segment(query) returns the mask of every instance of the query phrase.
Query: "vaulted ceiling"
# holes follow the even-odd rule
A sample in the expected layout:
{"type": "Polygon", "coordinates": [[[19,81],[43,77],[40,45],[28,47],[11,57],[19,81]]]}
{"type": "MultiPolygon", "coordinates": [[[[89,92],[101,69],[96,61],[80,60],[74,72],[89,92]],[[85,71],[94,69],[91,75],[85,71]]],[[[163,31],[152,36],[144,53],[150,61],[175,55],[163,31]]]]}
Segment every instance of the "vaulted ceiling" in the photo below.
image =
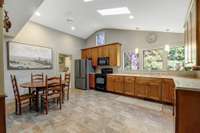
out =
{"type": "Polygon", "coordinates": [[[67,33],[69,33],[82,38],[86,38],[96,31],[103,28],[130,29],[136,29],[152,31],[166,31],[167,28],[171,32],[179,32],[177,33],[183,32],[183,27],[189,1],[190,0],[94,0],[90,2],[84,2],[84,0],[45,0],[38,10],[42,16],[38,17],[35,14],[31,20],[41,24],[61,31],[67,33]],[[129,15],[105,16],[102,16],[95,11],[99,9],[115,8],[117,7],[128,7],[132,14],[136,18],[132,19],[129,19],[129,15]],[[73,25],[76,29],[74,30],[70,29],[73,25]]]}
{"type": "Polygon", "coordinates": [[[84,39],[88,38],[91,34],[100,29],[107,29],[111,28],[118,29],[140,30],[155,31],[166,31],[167,28],[171,32],[176,32],[180,33],[183,32],[183,27],[188,5],[190,0],[93,0],[90,2],[84,2],[84,0],[20,0],[16,1],[10,0],[5,0],[5,9],[8,10],[13,26],[9,34],[15,36],[23,26],[29,21],[32,15],[31,21],[33,21],[40,24],[57,30],[77,36],[84,39]],[[102,16],[96,11],[100,9],[115,8],[117,7],[128,7],[131,13],[132,14],[126,15],[106,16],[102,16]],[[40,14],[40,17],[34,14],[37,10],[40,14]],[[134,19],[129,19],[130,15],[134,16],[134,19]]]}

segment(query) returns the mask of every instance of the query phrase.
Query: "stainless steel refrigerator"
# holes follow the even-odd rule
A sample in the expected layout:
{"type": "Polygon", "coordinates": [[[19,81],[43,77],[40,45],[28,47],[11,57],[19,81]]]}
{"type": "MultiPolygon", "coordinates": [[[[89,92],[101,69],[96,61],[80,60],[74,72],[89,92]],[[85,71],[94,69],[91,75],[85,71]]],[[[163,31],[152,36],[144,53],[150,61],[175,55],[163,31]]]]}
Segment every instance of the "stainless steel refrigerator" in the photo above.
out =
{"type": "Polygon", "coordinates": [[[75,60],[75,88],[87,90],[85,89],[89,89],[89,73],[94,73],[94,70],[92,66],[92,61],[90,60],[83,60],[79,59],[81,60],[75,60]]]}

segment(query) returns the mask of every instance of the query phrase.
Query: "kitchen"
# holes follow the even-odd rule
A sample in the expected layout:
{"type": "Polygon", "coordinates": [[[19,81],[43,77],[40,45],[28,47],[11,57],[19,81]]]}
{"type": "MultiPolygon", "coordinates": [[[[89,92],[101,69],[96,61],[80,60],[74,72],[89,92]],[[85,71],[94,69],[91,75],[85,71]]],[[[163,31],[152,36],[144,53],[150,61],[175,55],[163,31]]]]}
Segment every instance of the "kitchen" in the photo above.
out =
{"type": "Polygon", "coordinates": [[[4,65],[0,69],[1,72],[0,81],[0,111],[5,112],[0,115],[0,132],[67,132],[71,133],[92,132],[99,133],[103,132],[144,133],[199,133],[200,118],[200,105],[200,71],[200,46],[200,24],[200,0],[194,0],[158,1],[148,2],[144,0],[125,1],[119,0],[112,0],[108,1],[104,0],[82,0],[68,1],[62,0],[59,2],[48,0],[39,0],[30,3],[24,2],[25,6],[7,0],[4,4],[4,10],[9,11],[4,13],[4,33],[1,48],[0,64],[4,65]],[[51,94],[45,93],[51,85],[47,81],[53,79],[58,79],[60,90],[53,91],[57,97],[50,101],[47,97],[51,94]],[[22,104],[17,100],[16,95],[30,97],[22,97],[22,104]],[[29,106],[22,107],[24,98],[29,106]],[[35,75],[40,82],[33,81],[35,75]],[[19,89],[19,94],[14,93],[16,88],[19,89]],[[12,26],[8,24],[12,22],[12,26]],[[26,14],[23,13],[27,10],[26,14]]]}

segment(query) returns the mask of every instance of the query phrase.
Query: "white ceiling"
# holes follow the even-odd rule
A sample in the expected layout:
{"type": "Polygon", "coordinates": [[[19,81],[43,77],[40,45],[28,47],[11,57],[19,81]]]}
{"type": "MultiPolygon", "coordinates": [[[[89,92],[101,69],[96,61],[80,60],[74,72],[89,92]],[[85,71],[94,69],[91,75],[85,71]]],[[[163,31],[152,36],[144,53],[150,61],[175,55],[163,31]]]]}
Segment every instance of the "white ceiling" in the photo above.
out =
{"type": "Polygon", "coordinates": [[[67,33],[86,39],[88,37],[93,33],[98,30],[104,28],[129,29],[129,30],[133,29],[134,31],[138,26],[140,30],[157,31],[164,31],[167,29],[171,29],[171,32],[183,32],[183,26],[188,6],[189,0],[95,0],[92,2],[83,2],[83,0],[45,0],[41,5],[38,10],[41,14],[40,18],[34,14],[31,20],[38,23],[58,30],[67,33]],[[95,11],[101,9],[121,7],[125,7],[124,6],[128,7],[135,19],[131,20],[129,19],[129,15],[109,16],[102,16],[95,11]],[[68,23],[67,20],[68,18],[73,19],[73,23],[68,23]],[[72,31],[70,26],[75,26],[76,30],[72,31]]]}
{"type": "Polygon", "coordinates": [[[11,36],[16,36],[16,35],[21,29],[29,20],[32,16],[35,11],[40,5],[43,1],[43,0],[13,0],[5,0],[4,9],[8,11],[8,14],[12,23],[12,27],[9,32],[10,33],[5,33],[6,35],[11,36]]]}

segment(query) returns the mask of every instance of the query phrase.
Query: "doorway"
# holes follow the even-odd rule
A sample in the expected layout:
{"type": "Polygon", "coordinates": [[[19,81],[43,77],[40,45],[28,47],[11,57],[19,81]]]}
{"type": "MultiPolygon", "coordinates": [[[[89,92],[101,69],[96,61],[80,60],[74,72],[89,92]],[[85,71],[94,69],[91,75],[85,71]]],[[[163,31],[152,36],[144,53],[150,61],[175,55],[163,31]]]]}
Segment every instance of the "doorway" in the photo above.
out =
{"type": "Polygon", "coordinates": [[[72,56],[71,55],[59,54],[59,70],[60,72],[71,73],[72,67],[72,56]]]}

